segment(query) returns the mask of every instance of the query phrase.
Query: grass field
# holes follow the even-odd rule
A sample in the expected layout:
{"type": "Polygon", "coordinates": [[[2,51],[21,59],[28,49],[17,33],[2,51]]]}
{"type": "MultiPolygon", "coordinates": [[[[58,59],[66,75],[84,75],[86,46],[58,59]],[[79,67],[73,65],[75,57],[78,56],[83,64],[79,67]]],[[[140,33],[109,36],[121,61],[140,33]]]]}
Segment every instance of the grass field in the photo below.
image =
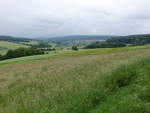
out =
{"type": "Polygon", "coordinates": [[[135,46],[131,47],[117,48],[112,48],[96,49],[88,49],[82,50],[82,49],[79,51],[73,51],[69,50],[65,51],[64,49],[64,51],[60,50],[54,51],[49,52],[49,54],[43,55],[39,55],[26,57],[11,59],[3,61],[0,61],[0,66],[9,65],[11,64],[22,63],[36,61],[45,59],[54,58],[67,57],[72,56],[76,57],[74,56],[83,56],[92,55],[103,54],[116,53],[120,52],[131,51],[143,49],[147,49],[150,48],[150,45],[146,45],[142,46],[135,46]]]}
{"type": "Polygon", "coordinates": [[[150,66],[150,46],[143,46],[134,47],[103,49],[87,50],[81,50],[77,52],[70,51],[68,52],[51,53],[46,55],[39,56],[27,57],[16,59],[8,60],[0,62],[0,113],[150,113],[150,93],[149,95],[150,87],[149,89],[150,83],[150,66]]]}

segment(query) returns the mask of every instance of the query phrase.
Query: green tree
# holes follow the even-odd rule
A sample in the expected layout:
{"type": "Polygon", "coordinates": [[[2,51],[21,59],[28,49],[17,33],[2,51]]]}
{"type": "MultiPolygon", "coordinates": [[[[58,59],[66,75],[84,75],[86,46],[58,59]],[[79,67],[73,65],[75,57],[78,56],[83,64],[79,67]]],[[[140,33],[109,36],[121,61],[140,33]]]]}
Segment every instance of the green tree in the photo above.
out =
{"type": "Polygon", "coordinates": [[[1,60],[3,60],[8,59],[21,57],[26,56],[36,55],[45,54],[44,51],[40,50],[41,49],[27,48],[17,48],[19,49],[12,50],[8,50],[5,56],[4,54],[3,57],[1,54],[0,59],[1,60]]]}
{"type": "Polygon", "coordinates": [[[77,51],[79,50],[77,46],[72,46],[72,50],[77,51]]]}

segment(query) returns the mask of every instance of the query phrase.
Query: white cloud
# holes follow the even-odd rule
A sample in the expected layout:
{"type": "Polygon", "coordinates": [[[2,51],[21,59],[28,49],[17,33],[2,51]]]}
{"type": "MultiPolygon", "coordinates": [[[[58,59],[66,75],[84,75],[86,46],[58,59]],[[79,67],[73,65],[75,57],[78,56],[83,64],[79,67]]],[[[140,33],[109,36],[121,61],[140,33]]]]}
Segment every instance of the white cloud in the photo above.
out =
{"type": "Polygon", "coordinates": [[[0,0],[0,34],[5,34],[17,36],[33,37],[46,36],[50,36],[48,37],[55,36],[64,35],[87,34],[104,34],[125,35],[130,34],[149,33],[148,26],[150,22],[150,12],[149,14],[150,6],[149,8],[150,1],[148,0],[90,0],[0,0]]]}

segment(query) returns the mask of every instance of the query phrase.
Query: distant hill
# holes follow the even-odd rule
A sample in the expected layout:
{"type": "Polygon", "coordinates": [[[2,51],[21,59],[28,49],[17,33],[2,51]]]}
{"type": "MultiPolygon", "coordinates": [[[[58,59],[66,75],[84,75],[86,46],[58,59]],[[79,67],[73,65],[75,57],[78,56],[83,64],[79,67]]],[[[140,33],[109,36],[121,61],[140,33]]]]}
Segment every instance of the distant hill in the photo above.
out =
{"type": "Polygon", "coordinates": [[[119,47],[134,46],[150,44],[150,34],[140,34],[138,35],[131,35],[125,36],[115,37],[109,38],[106,40],[102,42],[103,41],[100,41],[94,42],[86,46],[85,48],[89,49],[98,48],[112,48],[119,47]]]}
{"type": "Polygon", "coordinates": [[[131,35],[127,36],[115,37],[107,39],[107,42],[112,42],[119,43],[117,42],[122,43],[134,45],[141,45],[150,44],[150,34],[141,34],[139,35],[131,35]]]}
{"type": "Polygon", "coordinates": [[[104,35],[74,35],[70,36],[63,36],[59,37],[47,38],[42,39],[41,37],[41,40],[43,40],[51,42],[62,42],[71,41],[75,41],[90,40],[105,40],[109,38],[115,37],[116,36],[104,35]]]}
{"type": "Polygon", "coordinates": [[[29,42],[33,40],[33,39],[24,38],[12,37],[13,36],[0,35],[0,41],[4,41],[13,42],[29,42]]]}

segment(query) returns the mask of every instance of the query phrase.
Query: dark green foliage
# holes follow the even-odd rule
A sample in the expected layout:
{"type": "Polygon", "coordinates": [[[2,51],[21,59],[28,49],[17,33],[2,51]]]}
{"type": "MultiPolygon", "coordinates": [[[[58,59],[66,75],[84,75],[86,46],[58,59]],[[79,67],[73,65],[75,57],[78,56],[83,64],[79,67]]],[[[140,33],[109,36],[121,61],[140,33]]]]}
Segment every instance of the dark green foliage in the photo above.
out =
{"type": "Polygon", "coordinates": [[[39,42],[39,44],[37,45],[31,45],[31,48],[39,49],[43,51],[55,51],[55,48],[52,48],[52,45],[48,44],[50,43],[44,42],[39,42]]]}
{"type": "Polygon", "coordinates": [[[119,42],[115,43],[117,42],[95,42],[85,47],[86,49],[99,48],[112,48],[123,47],[127,46],[123,43],[119,42]]]}
{"type": "Polygon", "coordinates": [[[72,46],[72,50],[78,51],[79,50],[77,46],[72,46]]]}
{"type": "Polygon", "coordinates": [[[113,38],[115,37],[111,38],[110,38],[103,42],[95,42],[85,47],[86,48],[88,49],[93,48],[111,48],[120,47],[124,47],[129,45],[132,46],[141,45],[150,44],[150,34],[145,34],[147,35],[136,35],[124,36],[113,38]]]}
{"type": "Polygon", "coordinates": [[[19,49],[12,50],[8,50],[5,56],[4,54],[3,57],[1,54],[0,59],[1,60],[2,60],[14,58],[22,57],[26,56],[37,55],[44,54],[44,52],[43,51],[39,49],[29,48],[17,48],[19,49]]]}
{"type": "Polygon", "coordinates": [[[120,43],[121,42],[122,43],[134,45],[141,45],[150,44],[150,34],[147,34],[143,35],[135,35],[125,36],[113,38],[107,39],[107,42],[111,42],[120,43]]]}
{"type": "Polygon", "coordinates": [[[51,48],[52,46],[46,42],[39,42],[39,44],[37,45],[32,45],[32,48],[51,48]]]}
{"type": "Polygon", "coordinates": [[[53,48],[40,48],[40,50],[45,51],[55,51],[57,49],[53,48]]]}

